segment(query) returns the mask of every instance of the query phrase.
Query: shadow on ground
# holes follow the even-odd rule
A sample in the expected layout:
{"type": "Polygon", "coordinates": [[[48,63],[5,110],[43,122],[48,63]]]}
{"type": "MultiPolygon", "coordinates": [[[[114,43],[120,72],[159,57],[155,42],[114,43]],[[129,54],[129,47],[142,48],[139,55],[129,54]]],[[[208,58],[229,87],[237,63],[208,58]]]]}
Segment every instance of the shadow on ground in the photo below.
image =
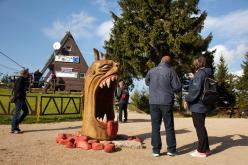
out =
{"type": "Polygon", "coordinates": [[[40,129],[30,130],[26,130],[22,131],[25,133],[32,132],[37,132],[48,131],[52,131],[65,130],[78,129],[82,127],[80,126],[76,126],[72,127],[61,128],[47,129],[40,129]]]}
{"type": "MultiPolygon", "coordinates": [[[[147,133],[136,135],[135,136],[139,137],[143,140],[148,139],[146,138],[151,138],[151,132],[147,133]]],[[[192,132],[190,131],[185,128],[183,129],[175,130],[175,133],[178,134],[182,134],[192,132]]],[[[161,133],[161,136],[166,134],[165,131],[161,131],[160,135],[161,133]]]]}
{"type": "MultiPolygon", "coordinates": [[[[210,147],[211,151],[211,154],[216,154],[224,151],[230,148],[240,146],[248,146],[248,136],[237,134],[238,135],[234,134],[236,135],[229,135],[221,137],[211,136],[209,138],[210,147]],[[211,148],[211,145],[215,145],[218,144],[218,146],[214,148],[211,148]]],[[[179,154],[185,154],[190,152],[196,149],[197,147],[197,143],[199,142],[195,142],[188,144],[178,148],[177,151],[178,149],[179,154]]]]}
{"type": "Polygon", "coordinates": [[[127,123],[138,122],[151,122],[151,120],[149,119],[128,119],[127,123]]]}

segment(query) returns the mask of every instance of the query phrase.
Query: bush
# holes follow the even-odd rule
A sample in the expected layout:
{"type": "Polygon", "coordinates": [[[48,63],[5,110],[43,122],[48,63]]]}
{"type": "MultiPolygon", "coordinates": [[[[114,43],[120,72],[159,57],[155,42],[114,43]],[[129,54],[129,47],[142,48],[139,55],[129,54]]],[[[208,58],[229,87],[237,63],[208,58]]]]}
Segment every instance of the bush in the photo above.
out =
{"type": "Polygon", "coordinates": [[[149,114],[149,96],[148,91],[143,90],[141,91],[135,90],[131,96],[131,98],[132,104],[142,111],[149,114]]]}

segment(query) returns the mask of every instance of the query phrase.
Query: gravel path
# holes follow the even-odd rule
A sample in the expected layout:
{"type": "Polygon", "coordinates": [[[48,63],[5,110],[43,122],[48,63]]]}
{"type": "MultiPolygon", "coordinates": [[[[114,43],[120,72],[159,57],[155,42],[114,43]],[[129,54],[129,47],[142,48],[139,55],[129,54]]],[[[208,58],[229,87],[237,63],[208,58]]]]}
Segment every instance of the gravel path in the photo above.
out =
{"type": "Polygon", "coordinates": [[[248,164],[248,119],[220,119],[208,118],[206,122],[211,146],[210,147],[213,153],[213,154],[204,159],[193,158],[188,154],[196,148],[196,135],[191,118],[176,118],[175,121],[177,144],[179,155],[175,157],[170,157],[165,155],[166,151],[165,133],[162,125],[161,130],[163,143],[162,156],[155,158],[151,156],[150,133],[151,127],[150,120],[150,116],[145,114],[140,114],[131,112],[133,113],[129,113],[129,119],[128,123],[120,124],[118,134],[125,134],[131,136],[137,136],[143,139],[145,148],[143,149],[135,149],[123,148],[114,153],[106,153],[102,151],[86,151],[78,149],[68,149],[61,145],[55,144],[55,138],[58,133],[74,133],[79,130],[80,130],[82,122],[69,122],[42,124],[25,124],[21,125],[21,129],[25,131],[23,134],[14,135],[9,133],[10,127],[9,125],[0,125],[0,135],[1,139],[0,144],[0,164],[3,165],[8,164],[27,165],[32,164],[45,165],[72,165],[77,164],[98,165],[149,165],[153,164],[174,165],[244,165],[248,164]]]}

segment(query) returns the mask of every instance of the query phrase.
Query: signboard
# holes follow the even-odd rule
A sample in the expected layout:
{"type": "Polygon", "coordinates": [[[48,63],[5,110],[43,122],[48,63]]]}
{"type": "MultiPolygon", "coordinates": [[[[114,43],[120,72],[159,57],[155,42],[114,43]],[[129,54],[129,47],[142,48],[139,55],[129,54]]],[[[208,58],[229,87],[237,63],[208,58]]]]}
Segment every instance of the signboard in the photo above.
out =
{"type": "Polygon", "coordinates": [[[62,72],[56,71],[56,76],[58,77],[71,78],[78,78],[78,72],[71,72],[65,73],[67,72],[62,72]]]}
{"type": "Polygon", "coordinates": [[[66,73],[71,73],[73,70],[73,68],[61,67],[61,72],[66,73]]]}
{"type": "Polygon", "coordinates": [[[79,60],[79,56],[68,56],[60,55],[56,55],[55,57],[55,61],[62,62],[77,63],[79,63],[80,59],[79,60]]]}

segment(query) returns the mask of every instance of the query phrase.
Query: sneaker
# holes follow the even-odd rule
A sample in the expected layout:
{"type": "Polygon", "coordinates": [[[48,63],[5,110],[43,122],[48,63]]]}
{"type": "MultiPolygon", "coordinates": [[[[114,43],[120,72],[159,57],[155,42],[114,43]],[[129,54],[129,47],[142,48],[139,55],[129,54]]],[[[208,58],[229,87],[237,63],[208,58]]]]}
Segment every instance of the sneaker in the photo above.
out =
{"type": "Polygon", "coordinates": [[[152,156],[154,157],[158,157],[161,156],[157,153],[153,153],[152,156]]]}
{"type": "Polygon", "coordinates": [[[207,157],[207,154],[205,153],[201,153],[196,150],[191,153],[190,154],[192,157],[205,158],[207,157]]]}
{"type": "Polygon", "coordinates": [[[10,133],[15,134],[20,134],[22,132],[18,130],[11,130],[10,133]]]}
{"type": "Polygon", "coordinates": [[[206,155],[210,155],[211,154],[211,150],[207,150],[206,153],[206,155]]]}
{"type": "Polygon", "coordinates": [[[177,152],[173,152],[167,151],[167,155],[170,156],[175,156],[179,154],[177,152]]]}

